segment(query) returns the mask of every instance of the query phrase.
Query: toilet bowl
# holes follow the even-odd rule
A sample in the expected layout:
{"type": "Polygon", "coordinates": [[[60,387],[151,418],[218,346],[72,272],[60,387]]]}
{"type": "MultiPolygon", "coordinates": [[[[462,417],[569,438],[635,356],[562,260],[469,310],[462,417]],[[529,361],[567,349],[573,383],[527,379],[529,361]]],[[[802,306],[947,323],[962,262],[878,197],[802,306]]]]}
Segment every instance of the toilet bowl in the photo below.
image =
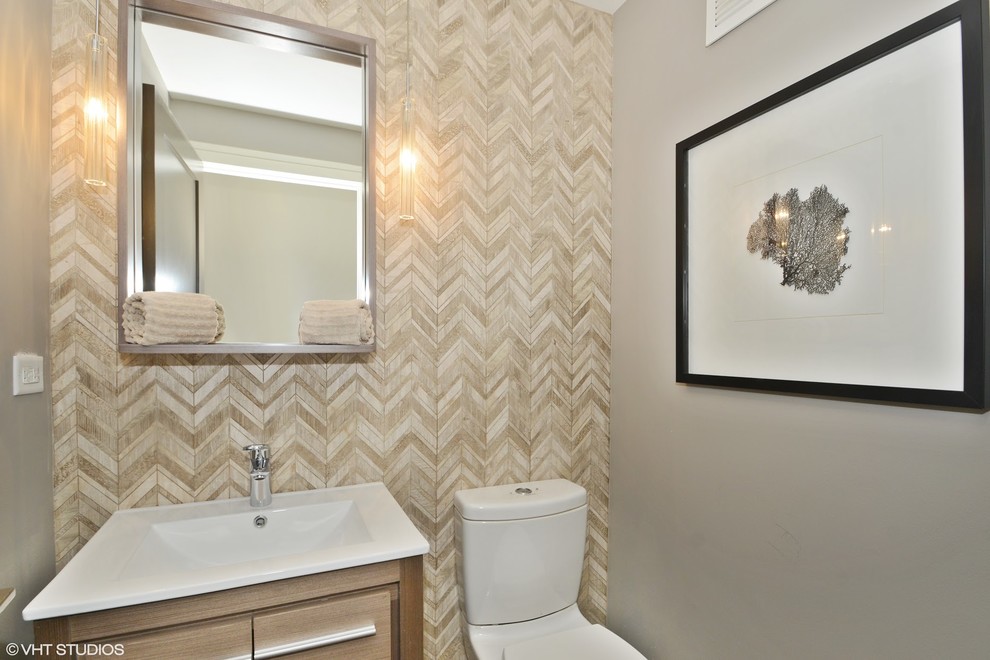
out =
{"type": "Polygon", "coordinates": [[[480,660],[640,660],[644,658],[632,646],[602,626],[592,624],[578,611],[577,600],[584,555],[587,518],[587,493],[582,487],[562,479],[462,490],[455,494],[458,575],[470,657],[480,660]]]}

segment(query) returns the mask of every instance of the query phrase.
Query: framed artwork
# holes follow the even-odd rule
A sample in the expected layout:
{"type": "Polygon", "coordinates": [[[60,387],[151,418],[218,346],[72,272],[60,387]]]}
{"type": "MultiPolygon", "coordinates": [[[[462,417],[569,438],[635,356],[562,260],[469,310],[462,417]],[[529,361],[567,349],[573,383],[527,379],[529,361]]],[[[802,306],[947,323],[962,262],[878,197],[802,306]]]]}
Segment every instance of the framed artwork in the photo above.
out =
{"type": "Polygon", "coordinates": [[[987,341],[988,323],[987,138],[987,8],[985,0],[961,0],[677,144],[677,381],[682,383],[986,411],[990,407],[987,341]]]}

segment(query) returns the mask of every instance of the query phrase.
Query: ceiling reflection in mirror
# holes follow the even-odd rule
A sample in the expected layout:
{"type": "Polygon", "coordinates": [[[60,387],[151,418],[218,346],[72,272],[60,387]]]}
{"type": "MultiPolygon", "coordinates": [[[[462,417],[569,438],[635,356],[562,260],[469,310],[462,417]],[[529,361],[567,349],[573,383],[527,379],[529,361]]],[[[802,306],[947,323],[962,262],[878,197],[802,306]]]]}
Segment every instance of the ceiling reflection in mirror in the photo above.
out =
{"type": "Polygon", "coordinates": [[[136,291],[172,291],[205,293],[221,303],[227,320],[223,344],[297,344],[299,313],[306,300],[362,300],[372,303],[373,221],[368,219],[367,59],[360,54],[259,32],[256,22],[248,29],[138,7],[133,13],[129,118],[132,123],[132,214],[127,295],[136,291]]]}

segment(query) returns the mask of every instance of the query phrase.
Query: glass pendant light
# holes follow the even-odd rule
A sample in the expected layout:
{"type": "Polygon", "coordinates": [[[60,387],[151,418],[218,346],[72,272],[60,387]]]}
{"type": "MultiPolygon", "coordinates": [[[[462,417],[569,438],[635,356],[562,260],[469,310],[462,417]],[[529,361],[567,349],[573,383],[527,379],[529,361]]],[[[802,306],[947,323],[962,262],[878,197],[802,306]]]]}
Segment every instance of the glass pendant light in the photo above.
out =
{"type": "Polygon", "coordinates": [[[84,120],[85,151],[84,160],[84,183],[95,186],[106,186],[107,182],[105,144],[108,114],[106,105],[105,92],[106,74],[108,58],[108,43],[106,38],[99,35],[100,4],[97,0],[95,32],[87,36],[84,120]]]}

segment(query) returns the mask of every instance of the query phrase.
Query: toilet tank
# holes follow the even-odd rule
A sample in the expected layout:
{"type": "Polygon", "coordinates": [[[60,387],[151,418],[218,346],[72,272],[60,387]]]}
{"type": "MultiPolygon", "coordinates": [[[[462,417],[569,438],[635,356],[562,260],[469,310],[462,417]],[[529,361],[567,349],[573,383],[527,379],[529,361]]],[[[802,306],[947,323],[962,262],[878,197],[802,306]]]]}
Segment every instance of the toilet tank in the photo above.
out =
{"type": "Polygon", "coordinates": [[[576,603],[581,577],[585,544],[587,513],[587,494],[583,488],[567,480],[558,479],[458,491],[454,498],[457,516],[458,568],[467,623],[474,625],[495,625],[530,620],[554,613],[576,603]]]}

